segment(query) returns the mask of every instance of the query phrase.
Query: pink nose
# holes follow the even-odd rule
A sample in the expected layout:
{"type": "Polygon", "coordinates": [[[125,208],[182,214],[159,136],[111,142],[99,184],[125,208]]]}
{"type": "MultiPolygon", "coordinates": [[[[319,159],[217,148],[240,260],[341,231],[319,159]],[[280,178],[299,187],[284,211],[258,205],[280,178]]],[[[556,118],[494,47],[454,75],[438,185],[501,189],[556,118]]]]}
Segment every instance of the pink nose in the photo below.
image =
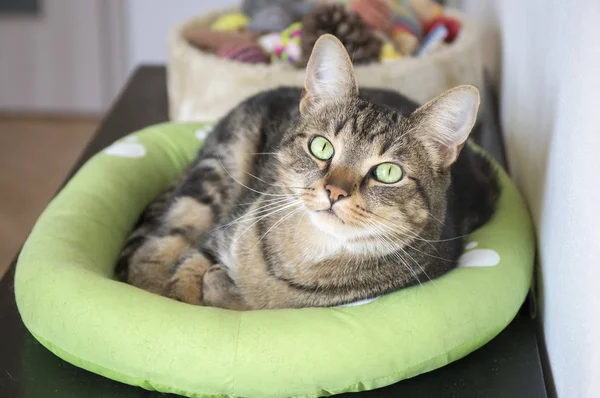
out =
{"type": "Polygon", "coordinates": [[[348,196],[348,193],[343,189],[329,184],[325,186],[325,188],[328,193],[328,194],[331,204],[343,198],[348,196]]]}

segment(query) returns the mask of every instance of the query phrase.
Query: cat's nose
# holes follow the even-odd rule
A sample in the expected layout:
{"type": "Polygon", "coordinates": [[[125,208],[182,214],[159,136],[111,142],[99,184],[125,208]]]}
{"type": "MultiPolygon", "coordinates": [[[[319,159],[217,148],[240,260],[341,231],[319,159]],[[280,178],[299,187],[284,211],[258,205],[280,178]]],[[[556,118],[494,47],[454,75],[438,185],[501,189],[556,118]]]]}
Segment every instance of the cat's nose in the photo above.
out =
{"type": "Polygon", "coordinates": [[[348,196],[348,195],[347,191],[339,187],[329,184],[325,186],[325,190],[327,191],[331,204],[332,204],[341,199],[348,196]]]}

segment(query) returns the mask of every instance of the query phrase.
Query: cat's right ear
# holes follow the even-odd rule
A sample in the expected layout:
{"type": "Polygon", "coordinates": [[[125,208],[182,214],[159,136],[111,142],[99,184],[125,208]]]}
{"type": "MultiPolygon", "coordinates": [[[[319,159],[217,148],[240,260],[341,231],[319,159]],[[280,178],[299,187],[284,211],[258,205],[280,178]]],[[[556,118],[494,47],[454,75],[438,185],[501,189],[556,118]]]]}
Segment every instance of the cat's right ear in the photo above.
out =
{"type": "Polygon", "coordinates": [[[457,158],[475,123],[480,102],[479,91],[472,85],[462,85],[449,90],[417,109],[411,116],[418,130],[418,137],[422,140],[436,164],[443,168],[449,168],[457,158]]]}
{"type": "Polygon", "coordinates": [[[335,36],[327,34],[320,37],[315,44],[307,65],[304,89],[300,103],[300,112],[304,113],[324,105],[336,102],[347,97],[358,95],[358,87],[352,63],[344,46],[335,36]]]}

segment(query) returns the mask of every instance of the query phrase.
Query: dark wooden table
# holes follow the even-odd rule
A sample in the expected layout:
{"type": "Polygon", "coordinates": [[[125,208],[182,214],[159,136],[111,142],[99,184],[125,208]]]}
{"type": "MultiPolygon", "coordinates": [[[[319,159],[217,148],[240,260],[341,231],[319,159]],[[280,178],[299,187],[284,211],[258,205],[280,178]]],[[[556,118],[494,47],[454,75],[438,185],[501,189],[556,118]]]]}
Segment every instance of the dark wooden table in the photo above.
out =
{"type": "MultiPolygon", "coordinates": [[[[542,398],[546,396],[536,337],[536,327],[527,310],[523,309],[509,326],[487,345],[464,358],[438,370],[377,390],[343,396],[379,397],[438,398],[452,397],[461,398],[542,398]]],[[[75,397],[156,397],[164,395],[118,383],[75,367],[56,357],[39,344],[26,330],[16,309],[13,285],[15,263],[0,282],[0,398],[75,397]]],[[[122,136],[148,125],[168,120],[165,69],[161,67],[142,67],[133,76],[76,164],[67,179],[91,156],[122,136]]],[[[476,139],[504,164],[504,154],[492,98],[488,96],[487,105],[483,113],[483,128],[476,139]]]]}

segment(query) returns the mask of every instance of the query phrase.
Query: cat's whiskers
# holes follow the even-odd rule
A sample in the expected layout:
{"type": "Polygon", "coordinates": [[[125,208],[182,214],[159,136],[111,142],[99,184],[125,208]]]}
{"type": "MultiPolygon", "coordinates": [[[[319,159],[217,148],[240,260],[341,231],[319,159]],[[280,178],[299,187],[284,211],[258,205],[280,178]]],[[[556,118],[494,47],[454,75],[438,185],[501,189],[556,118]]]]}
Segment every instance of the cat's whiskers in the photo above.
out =
{"type": "Polygon", "coordinates": [[[276,210],[282,207],[286,206],[292,202],[300,201],[289,198],[280,199],[276,202],[267,204],[259,207],[249,212],[245,213],[241,216],[235,219],[228,223],[215,228],[212,231],[222,228],[228,228],[233,225],[243,222],[270,211],[276,210]]]}
{"type": "Polygon", "coordinates": [[[266,205],[257,208],[251,211],[244,214],[235,220],[234,220],[236,224],[239,221],[245,221],[270,212],[286,206],[292,203],[298,201],[296,200],[287,198],[282,201],[274,203],[270,203],[266,205]]]}
{"type": "Polygon", "coordinates": [[[436,217],[430,212],[427,212],[427,217],[437,222],[442,226],[446,225],[445,224],[445,223],[436,217]]]}
{"type": "MultiPolygon", "coordinates": [[[[428,279],[429,281],[433,281],[431,279],[421,265],[399,244],[395,242],[392,238],[390,238],[386,232],[382,230],[375,224],[371,224],[371,226],[380,232],[393,248],[395,248],[409,258],[421,271],[428,279]]],[[[399,253],[397,253],[399,258],[399,253]]]]}
{"type": "MultiPolygon", "coordinates": [[[[404,238],[412,239],[423,242],[427,244],[434,250],[439,254],[439,249],[431,242],[436,242],[438,241],[428,240],[421,237],[418,234],[408,233],[404,231],[410,231],[406,228],[396,224],[392,226],[382,222],[376,219],[371,218],[370,221],[377,223],[381,227],[385,228],[388,232],[386,236],[392,233],[399,236],[401,238],[406,237],[404,238]],[[399,230],[400,227],[404,230],[399,230]]],[[[413,245],[412,246],[410,241],[407,241],[403,244],[410,249],[420,253],[424,255],[444,261],[453,261],[448,259],[438,256],[424,252],[413,245]]],[[[376,214],[369,211],[365,209],[368,213],[378,216],[376,214]]],[[[405,251],[400,246],[399,250],[405,251]]],[[[412,258],[407,252],[406,254],[412,258]]],[[[386,218],[379,216],[381,218],[384,219],[386,218]]]]}
{"type": "Polygon", "coordinates": [[[258,219],[256,220],[237,236],[236,239],[237,240],[241,239],[242,236],[255,225],[259,222],[267,217],[291,207],[297,205],[302,204],[302,202],[300,201],[293,201],[292,203],[284,205],[284,206],[267,214],[262,216],[258,219]]]}
{"type": "MultiPolygon", "coordinates": [[[[382,216],[380,216],[366,209],[361,208],[361,210],[369,214],[380,218],[392,224],[396,228],[394,232],[404,237],[411,239],[419,240],[429,244],[433,248],[437,251],[437,249],[429,240],[425,239],[411,231],[407,228],[397,224],[390,220],[382,216]],[[402,230],[397,230],[397,228],[402,228],[402,230]]],[[[377,221],[381,224],[389,228],[388,225],[378,221],[372,218],[368,218],[373,221],[377,221]]],[[[360,214],[363,216],[365,214],[360,214]]],[[[355,209],[352,210],[356,211],[355,209]]]]}
{"type": "Polygon", "coordinates": [[[368,220],[364,224],[371,226],[374,235],[378,241],[390,250],[389,254],[393,256],[397,259],[408,269],[419,284],[422,285],[417,273],[415,271],[407,262],[404,258],[401,257],[392,243],[377,227],[368,220]]]}
{"type": "Polygon", "coordinates": [[[296,208],[288,213],[288,214],[282,217],[275,223],[261,236],[253,247],[253,250],[257,246],[268,233],[280,224],[295,214],[298,210],[302,210],[302,208],[296,208]]]}
{"type": "Polygon", "coordinates": [[[304,214],[300,217],[295,227],[294,240],[296,240],[299,229],[300,222],[304,219],[303,218],[310,214],[308,210],[304,210],[304,214]]]}
{"type": "MultiPolygon", "coordinates": [[[[453,261],[446,258],[441,257],[430,254],[422,251],[411,245],[410,242],[405,242],[405,246],[422,254],[434,258],[439,259],[443,261],[453,261]]],[[[392,227],[381,222],[376,220],[371,220],[377,223],[391,232],[396,233],[402,235],[402,233],[396,230],[392,227]]],[[[429,242],[424,242],[429,244],[439,255],[439,250],[435,246],[430,243],[429,242]]]]}
{"type": "Polygon", "coordinates": [[[418,261],[417,261],[407,252],[402,247],[398,247],[398,249],[412,260],[419,268],[422,272],[427,278],[431,283],[432,281],[432,280],[421,265],[420,265],[418,261]]]}
{"type": "Polygon", "coordinates": [[[236,179],[229,171],[225,166],[221,160],[220,155],[217,155],[219,162],[225,171],[233,181],[234,181],[245,188],[253,192],[263,195],[269,196],[284,197],[291,196],[295,196],[298,194],[271,194],[266,192],[262,192],[249,187],[236,179]]]}
{"type": "MultiPolygon", "coordinates": [[[[452,238],[442,239],[426,239],[417,234],[415,235],[410,235],[413,239],[428,243],[433,247],[432,243],[437,243],[450,241],[460,239],[465,237],[469,235],[460,235],[452,238]]],[[[396,225],[392,226],[384,224],[382,225],[386,225],[389,228],[399,228],[402,226],[396,225]]],[[[403,230],[396,230],[397,233],[402,234],[409,236],[408,235],[407,233],[402,231],[403,230]]]]}
{"type": "Polygon", "coordinates": [[[412,238],[418,240],[429,243],[433,243],[444,242],[463,238],[469,235],[460,235],[452,238],[433,240],[424,238],[417,234],[415,235],[410,235],[411,231],[384,217],[370,211],[366,209],[362,209],[370,214],[380,218],[388,222],[393,225],[397,228],[402,228],[408,232],[396,231],[399,233],[412,238]]]}
{"type": "MultiPolygon", "coordinates": [[[[271,203],[280,201],[287,200],[284,198],[275,198],[265,199],[261,198],[260,200],[261,204],[271,203]]],[[[236,203],[236,204],[232,206],[235,207],[247,205],[251,205],[257,203],[257,200],[255,200],[250,202],[236,203]]]]}

